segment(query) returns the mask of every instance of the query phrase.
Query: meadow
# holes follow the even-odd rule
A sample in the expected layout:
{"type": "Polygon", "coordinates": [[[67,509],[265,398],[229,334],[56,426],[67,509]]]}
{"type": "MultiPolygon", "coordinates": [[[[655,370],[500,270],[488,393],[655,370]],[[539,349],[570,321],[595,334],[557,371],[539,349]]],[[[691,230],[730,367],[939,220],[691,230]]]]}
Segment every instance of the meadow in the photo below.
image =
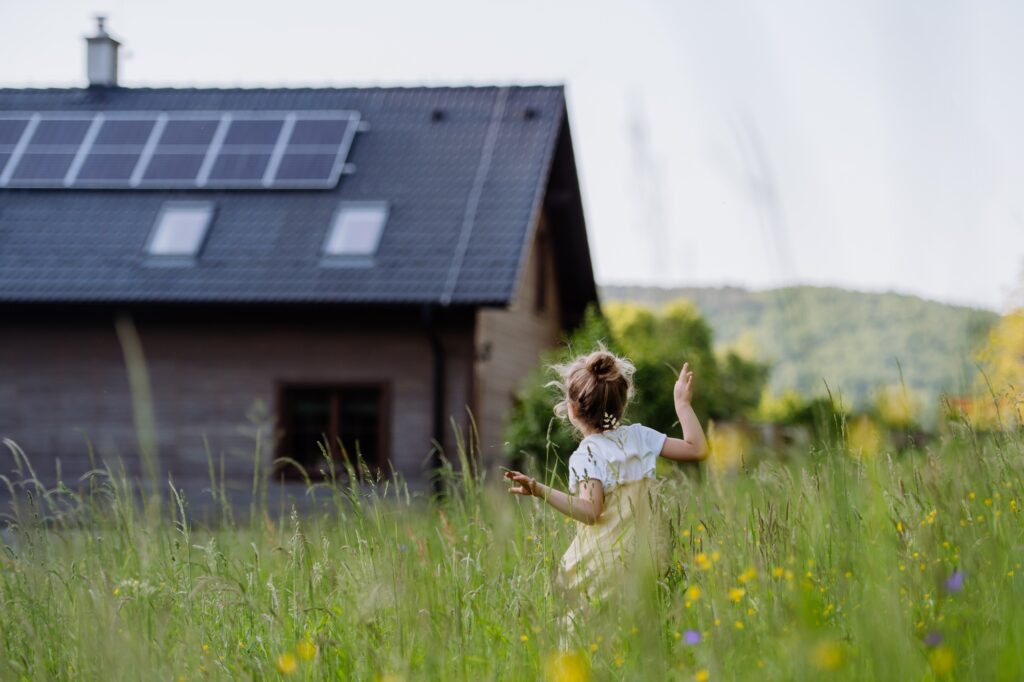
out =
{"type": "Polygon", "coordinates": [[[376,487],[317,484],[330,505],[302,515],[258,501],[250,508],[230,509],[217,493],[223,487],[211,467],[210,497],[217,508],[217,524],[197,523],[172,485],[144,501],[116,466],[95,471],[76,495],[63,488],[42,491],[13,443],[8,445],[21,467],[20,503],[8,511],[0,567],[0,679],[130,679],[561,680],[1019,680],[1024,678],[1024,446],[1020,431],[980,436],[961,423],[925,451],[863,456],[843,445],[819,445],[784,461],[768,457],[730,472],[708,463],[698,468],[665,467],[662,473],[674,540],[672,568],[665,574],[623,585],[623,599],[591,606],[577,631],[563,627],[564,601],[553,579],[557,563],[575,528],[537,500],[510,497],[496,475],[478,475],[465,452],[444,476],[445,496],[414,494],[399,481],[376,487]]]}

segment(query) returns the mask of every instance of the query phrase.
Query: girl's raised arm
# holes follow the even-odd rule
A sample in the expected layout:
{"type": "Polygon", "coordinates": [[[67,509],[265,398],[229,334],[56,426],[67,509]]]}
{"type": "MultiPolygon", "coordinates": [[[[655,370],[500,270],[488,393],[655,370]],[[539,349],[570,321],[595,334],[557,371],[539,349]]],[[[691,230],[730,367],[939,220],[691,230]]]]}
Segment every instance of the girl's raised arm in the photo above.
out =
{"type": "Polygon", "coordinates": [[[666,458],[678,461],[698,461],[706,458],[708,451],[706,439],[699,421],[692,407],[693,385],[694,376],[688,363],[684,363],[678,379],[674,387],[674,400],[676,413],[683,433],[683,439],[670,437],[666,439],[660,454],[666,458]]]}

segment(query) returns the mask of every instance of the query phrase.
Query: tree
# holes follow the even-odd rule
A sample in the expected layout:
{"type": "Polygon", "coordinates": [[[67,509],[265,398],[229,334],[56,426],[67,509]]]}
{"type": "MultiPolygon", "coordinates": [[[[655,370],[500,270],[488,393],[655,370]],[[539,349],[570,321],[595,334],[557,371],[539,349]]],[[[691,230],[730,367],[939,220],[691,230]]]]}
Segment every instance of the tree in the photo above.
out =
{"type": "Polygon", "coordinates": [[[732,350],[719,358],[713,350],[713,334],[708,324],[691,303],[680,299],[657,310],[636,304],[620,303],[608,304],[605,318],[592,309],[588,311],[582,324],[567,340],[563,347],[544,356],[541,365],[526,380],[517,394],[517,400],[506,426],[507,453],[515,460],[525,451],[540,460],[563,464],[575,447],[576,441],[569,427],[553,416],[552,407],[559,399],[556,390],[546,385],[555,378],[547,368],[591,351],[603,342],[610,351],[628,357],[635,365],[636,398],[624,416],[628,421],[641,423],[667,433],[679,433],[672,397],[672,390],[683,362],[689,362],[698,378],[697,399],[694,406],[701,419],[735,419],[749,416],[756,407],[769,374],[768,366],[732,350]]]}
{"type": "Polygon", "coordinates": [[[1019,308],[1002,317],[991,329],[985,341],[974,356],[980,369],[975,389],[975,397],[972,408],[975,417],[982,425],[1005,426],[1010,418],[1015,419],[1017,424],[1024,423],[1024,347],[1024,308],[1019,308]]]}

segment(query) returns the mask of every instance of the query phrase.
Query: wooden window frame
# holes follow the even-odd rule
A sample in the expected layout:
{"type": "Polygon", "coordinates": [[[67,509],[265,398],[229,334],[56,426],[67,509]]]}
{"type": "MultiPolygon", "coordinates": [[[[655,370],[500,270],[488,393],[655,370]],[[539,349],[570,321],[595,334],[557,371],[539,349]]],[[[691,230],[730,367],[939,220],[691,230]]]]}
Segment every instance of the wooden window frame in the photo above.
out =
{"type": "MultiPolygon", "coordinates": [[[[375,389],[379,391],[378,402],[378,450],[376,462],[367,463],[372,475],[386,475],[390,472],[391,390],[390,382],[384,381],[325,381],[321,380],[301,381],[277,381],[275,388],[275,413],[277,424],[274,452],[275,460],[271,473],[272,478],[290,480],[303,480],[293,464],[278,461],[283,457],[290,456],[286,451],[291,424],[286,395],[289,391],[302,390],[317,390],[330,392],[330,433],[326,434],[332,459],[336,462],[335,474],[339,480],[345,480],[349,476],[342,460],[338,438],[341,426],[339,397],[345,390],[375,389]]],[[[306,473],[311,480],[324,480],[326,476],[318,471],[307,468],[306,473]]]]}

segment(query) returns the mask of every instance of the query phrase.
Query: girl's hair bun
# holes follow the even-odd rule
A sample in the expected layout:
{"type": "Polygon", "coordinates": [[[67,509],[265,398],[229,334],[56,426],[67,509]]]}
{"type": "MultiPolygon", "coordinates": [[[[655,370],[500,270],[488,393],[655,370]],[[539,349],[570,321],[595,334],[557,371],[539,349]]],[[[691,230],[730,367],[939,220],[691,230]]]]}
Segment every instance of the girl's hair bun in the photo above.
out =
{"type": "Polygon", "coordinates": [[[588,364],[588,369],[597,379],[606,380],[615,380],[619,375],[616,357],[607,351],[597,351],[591,354],[588,364]]]}

